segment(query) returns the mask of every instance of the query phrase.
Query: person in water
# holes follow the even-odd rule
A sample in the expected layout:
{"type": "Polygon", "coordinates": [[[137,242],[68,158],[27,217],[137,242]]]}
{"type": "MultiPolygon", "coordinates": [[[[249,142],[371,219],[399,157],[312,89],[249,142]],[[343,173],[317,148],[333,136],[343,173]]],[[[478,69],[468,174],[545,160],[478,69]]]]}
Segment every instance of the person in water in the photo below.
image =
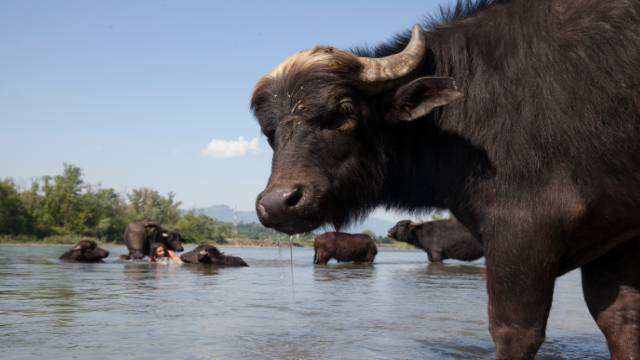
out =
{"type": "Polygon", "coordinates": [[[160,243],[153,243],[150,249],[150,255],[149,262],[155,262],[159,259],[164,258],[168,258],[182,264],[182,260],[176,255],[174,251],[167,249],[164,244],[160,243]]]}

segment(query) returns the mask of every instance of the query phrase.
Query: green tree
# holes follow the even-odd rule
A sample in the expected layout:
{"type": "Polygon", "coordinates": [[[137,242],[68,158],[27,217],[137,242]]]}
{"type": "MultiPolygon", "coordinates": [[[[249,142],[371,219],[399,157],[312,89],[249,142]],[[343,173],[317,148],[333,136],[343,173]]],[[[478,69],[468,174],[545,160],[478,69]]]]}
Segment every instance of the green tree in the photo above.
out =
{"type": "Polygon", "coordinates": [[[241,238],[256,239],[262,239],[271,238],[275,236],[275,232],[271,229],[266,228],[260,224],[254,223],[248,223],[240,222],[238,225],[238,233],[237,237],[241,238]]]}
{"type": "Polygon", "coordinates": [[[145,217],[157,221],[165,227],[170,227],[176,224],[180,216],[180,212],[179,208],[181,202],[175,202],[175,193],[169,192],[166,198],[159,194],[158,191],[146,188],[132,189],[132,193],[127,195],[131,205],[131,209],[133,213],[133,217],[138,219],[145,217]]]}
{"type": "Polygon", "coordinates": [[[231,238],[235,237],[232,226],[230,223],[221,223],[223,222],[219,223],[216,226],[218,234],[223,238],[231,238]]]}
{"type": "Polygon", "coordinates": [[[175,226],[175,229],[180,231],[181,236],[189,242],[202,243],[211,242],[224,243],[225,241],[223,236],[219,234],[214,219],[204,214],[195,215],[192,213],[188,213],[183,215],[181,219],[178,220],[175,226]]]}
{"type": "Polygon", "coordinates": [[[103,239],[104,238],[109,236],[112,229],[111,219],[109,218],[104,218],[102,219],[101,219],[97,227],[96,228],[96,233],[98,238],[102,241],[103,239]]]}
{"type": "Polygon", "coordinates": [[[386,236],[385,237],[381,236],[379,236],[373,241],[377,244],[392,244],[396,242],[394,239],[386,236]]]}
{"type": "Polygon", "coordinates": [[[126,225],[123,226],[124,221],[118,221],[118,218],[121,213],[121,197],[112,189],[103,189],[99,183],[97,186],[86,185],[85,192],[81,195],[79,204],[84,214],[84,221],[85,229],[84,234],[91,236],[97,237],[101,240],[113,241],[123,236],[126,225]]]}
{"type": "Polygon", "coordinates": [[[0,234],[18,235],[30,232],[31,218],[20,197],[15,188],[13,181],[9,179],[5,179],[5,181],[0,181],[0,234]]]}
{"type": "Polygon", "coordinates": [[[44,193],[43,220],[48,225],[56,232],[60,234],[79,233],[83,233],[85,229],[84,219],[86,215],[80,207],[80,198],[84,183],[81,178],[82,174],[82,170],[78,167],[64,163],[64,169],[63,174],[54,177],[48,176],[42,177],[43,184],[42,189],[44,193]]]}
{"type": "Polygon", "coordinates": [[[92,236],[111,241],[122,238],[127,223],[125,217],[128,206],[122,197],[112,189],[102,188],[100,184],[94,185],[85,184],[82,178],[82,169],[65,163],[62,175],[41,177],[32,180],[31,189],[20,193],[20,198],[30,218],[31,223],[30,232],[40,237],[71,234],[92,236]]]}
{"type": "Polygon", "coordinates": [[[52,232],[49,225],[46,224],[44,220],[44,196],[40,194],[40,179],[32,179],[31,188],[20,193],[20,198],[25,208],[29,215],[32,224],[30,228],[29,234],[33,234],[39,237],[46,236],[52,232]]]}

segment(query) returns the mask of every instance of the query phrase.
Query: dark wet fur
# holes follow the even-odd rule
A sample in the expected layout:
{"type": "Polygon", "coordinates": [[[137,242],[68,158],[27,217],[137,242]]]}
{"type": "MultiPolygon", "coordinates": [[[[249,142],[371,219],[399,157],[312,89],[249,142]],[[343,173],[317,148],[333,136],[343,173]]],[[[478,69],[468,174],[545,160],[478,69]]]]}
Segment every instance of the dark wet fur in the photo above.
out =
{"type": "Polygon", "coordinates": [[[328,232],[318,236],[314,240],[314,264],[326,264],[332,257],[339,262],[364,262],[373,263],[374,259],[377,254],[377,248],[375,244],[368,235],[360,234],[352,234],[337,232],[328,232]]]}
{"type": "Polygon", "coordinates": [[[91,240],[82,240],[75,246],[71,249],[61,255],[58,259],[70,262],[86,262],[103,263],[103,259],[109,256],[109,252],[97,246],[95,242],[91,240]],[[79,247],[81,248],[76,250],[73,249],[79,247]]]}
{"type": "Polygon", "coordinates": [[[186,263],[195,263],[210,264],[224,266],[250,266],[239,257],[223,255],[215,246],[207,244],[203,245],[200,245],[193,250],[180,256],[181,260],[186,263]],[[204,255],[199,253],[204,250],[208,253],[204,255]]]}
{"type": "MultiPolygon", "coordinates": [[[[419,76],[444,76],[453,78],[464,97],[413,121],[389,124],[388,115],[405,109],[393,107],[395,91],[368,97],[353,91],[353,66],[345,66],[345,75],[329,76],[336,69],[327,67],[305,73],[292,69],[277,80],[261,83],[254,93],[252,108],[275,151],[270,182],[283,178],[298,180],[297,186],[320,190],[301,213],[300,224],[274,224],[287,231],[309,230],[328,222],[340,227],[366,215],[377,206],[418,213],[436,208],[449,208],[483,246],[487,260],[490,330],[497,348],[496,357],[532,359],[543,341],[556,278],[583,265],[585,298],[607,339],[613,358],[640,357],[640,326],[637,315],[640,308],[640,270],[637,266],[622,268],[615,265],[640,261],[636,246],[640,237],[640,2],[625,0],[601,1],[593,0],[506,0],[498,1],[460,2],[438,20],[425,20],[427,55],[419,76]],[[337,131],[333,124],[348,121],[337,116],[334,96],[351,98],[356,109],[348,116],[355,124],[349,132],[337,131]],[[301,87],[314,96],[293,124],[282,121],[302,97],[301,87]],[[627,335],[621,337],[616,329],[624,329],[627,335]],[[636,252],[620,252],[621,246],[636,252]]],[[[355,49],[359,55],[379,57],[399,52],[408,42],[408,31],[377,47],[355,49]]]]}
{"type": "Polygon", "coordinates": [[[441,263],[447,259],[453,259],[465,261],[471,261],[476,260],[482,257],[484,253],[480,244],[466,228],[456,220],[440,220],[417,224],[409,220],[404,220],[397,223],[393,228],[389,229],[388,234],[396,240],[410,244],[419,248],[427,252],[429,261],[437,263],[441,263]]]}

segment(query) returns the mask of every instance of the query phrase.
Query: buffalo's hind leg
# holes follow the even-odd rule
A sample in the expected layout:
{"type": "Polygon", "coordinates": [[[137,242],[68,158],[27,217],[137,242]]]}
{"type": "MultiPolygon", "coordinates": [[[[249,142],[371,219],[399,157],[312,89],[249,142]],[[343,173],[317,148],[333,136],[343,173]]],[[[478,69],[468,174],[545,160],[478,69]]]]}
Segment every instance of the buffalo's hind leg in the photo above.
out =
{"type": "Polygon", "coordinates": [[[582,280],[584,296],[591,314],[606,337],[612,360],[631,359],[640,359],[640,238],[635,238],[612,250],[601,257],[582,267],[582,280]]]}

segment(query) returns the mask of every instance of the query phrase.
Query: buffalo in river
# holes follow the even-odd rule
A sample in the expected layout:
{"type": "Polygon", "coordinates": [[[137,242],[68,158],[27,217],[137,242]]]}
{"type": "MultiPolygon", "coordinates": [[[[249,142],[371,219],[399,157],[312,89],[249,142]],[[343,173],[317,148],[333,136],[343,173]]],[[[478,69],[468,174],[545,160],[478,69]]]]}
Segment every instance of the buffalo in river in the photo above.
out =
{"type": "Polygon", "coordinates": [[[195,249],[180,256],[181,260],[185,263],[192,263],[209,264],[225,266],[250,266],[239,257],[224,255],[224,252],[220,252],[214,245],[204,244],[195,248],[195,249]]]}
{"type": "Polygon", "coordinates": [[[82,240],[74,247],[70,249],[59,257],[60,261],[61,260],[72,262],[82,262],[103,263],[103,259],[109,256],[109,251],[103,249],[97,246],[96,242],[89,240],[82,240]]]}
{"type": "Polygon", "coordinates": [[[168,249],[176,252],[180,252],[184,250],[181,242],[186,241],[180,235],[179,231],[169,231],[163,228],[159,223],[149,219],[145,218],[129,223],[125,231],[125,244],[130,253],[119,256],[119,260],[135,260],[140,259],[150,255],[150,247],[152,243],[162,242],[168,249]]]}
{"type": "Polygon", "coordinates": [[[351,234],[339,232],[328,232],[317,236],[314,240],[314,264],[326,265],[331,258],[335,259],[339,262],[364,262],[373,263],[378,251],[376,246],[369,235],[361,234],[351,234]]]}
{"type": "Polygon", "coordinates": [[[545,338],[545,330],[553,298],[555,278],[581,267],[584,297],[591,314],[605,336],[613,359],[640,358],[640,105],[640,1],[623,0],[460,0],[457,5],[437,18],[415,27],[376,47],[356,48],[350,52],[324,46],[297,52],[257,81],[252,93],[251,108],[273,151],[272,170],[268,183],[255,202],[261,224],[288,234],[309,232],[328,222],[339,228],[365,216],[376,207],[417,212],[448,208],[482,245],[486,258],[489,324],[498,359],[533,359],[545,338]]]}
{"type": "Polygon", "coordinates": [[[455,220],[440,220],[415,223],[409,220],[403,220],[398,222],[395,226],[387,231],[387,236],[399,241],[404,242],[424,250],[427,253],[429,262],[440,263],[447,259],[453,259],[467,261],[472,261],[481,258],[484,254],[481,246],[469,231],[461,224],[455,220]]]}

